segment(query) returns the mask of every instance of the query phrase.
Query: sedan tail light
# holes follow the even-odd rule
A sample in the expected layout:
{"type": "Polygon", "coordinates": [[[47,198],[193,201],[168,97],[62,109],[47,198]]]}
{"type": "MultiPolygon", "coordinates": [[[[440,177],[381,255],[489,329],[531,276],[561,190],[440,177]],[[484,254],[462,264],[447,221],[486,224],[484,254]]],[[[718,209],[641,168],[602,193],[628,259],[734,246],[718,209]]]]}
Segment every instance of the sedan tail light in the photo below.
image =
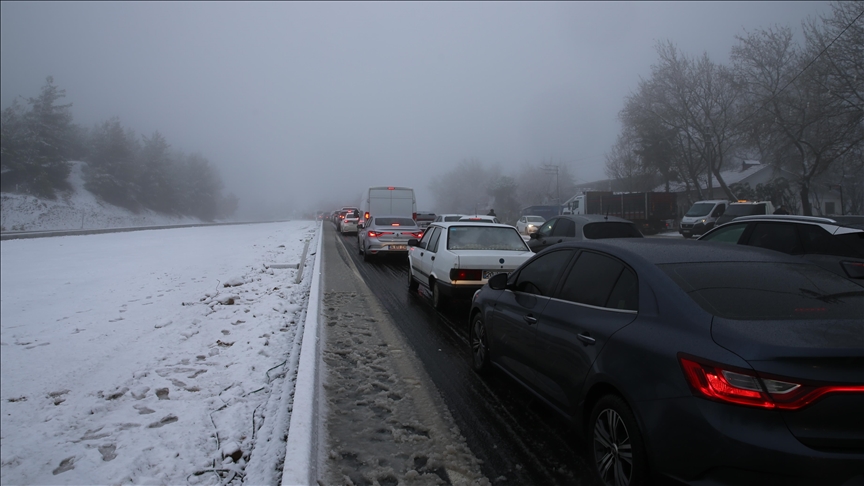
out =
{"type": "Polygon", "coordinates": [[[693,391],[694,395],[717,401],[769,409],[796,410],[805,407],[825,395],[835,393],[864,393],[864,385],[815,385],[762,377],[755,372],[711,363],[691,357],[679,356],[679,360],[688,383],[693,391]]]}
{"type": "Polygon", "coordinates": [[[424,231],[420,231],[418,232],[410,233],[410,237],[411,236],[418,239],[422,239],[424,233],[422,232],[424,231]]]}
{"type": "Polygon", "coordinates": [[[842,261],[841,265],[845,272],[850,278],[857,279],[864,279],[864,263],[851,261],[842,261]]]}
{"type": "Polygon", "coordinates": [[[377,232],[371,230],[367,233],[369,237],[373,237],[374,238],[382,236],[382,235],[393,234],[392,232],[377,232]]]}
{"type": "Polygon", "coordinates": [[[450,269],[450,280],[482,280],[482,270],[456,269],[450,269]]]}

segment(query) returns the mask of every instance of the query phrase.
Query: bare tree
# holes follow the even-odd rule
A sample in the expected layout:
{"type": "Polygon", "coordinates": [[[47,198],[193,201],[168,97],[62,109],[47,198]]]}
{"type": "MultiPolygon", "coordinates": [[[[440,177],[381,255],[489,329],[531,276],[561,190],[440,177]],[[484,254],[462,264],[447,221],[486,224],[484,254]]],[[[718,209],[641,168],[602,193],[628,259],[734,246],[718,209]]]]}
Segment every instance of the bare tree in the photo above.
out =
{"type": "Polygon", "coordinates": [[[775,165],[786,168],[796,174],[803,214],[812,215],[811,187],[835,162],[854,152],[864,139],[861,107],[849,101],[851,97],[834,93],[830,88],[837,77],[834,63],[814,44],[805,49],[794,44],[791,30],[786,26],[773,29],[762,30],[738,37],[740,43],[732,49],[732,59],[748,106],[755,107],[743,124],[751,133],[751,142],[775,165]]]}
{"type": "Polygon", "coordinates": [[[674,44],[667,42],[658,44],[659,63],[652,66],[652,78],[640,83],[638,92],[628,98],[620,116],[625,126],[634,133],[639,147],[636,152],[642,156],[642,166],[661,174],[667,182],[676,179],[684,180],[697,187],[701,196],[702,179],[707,180],[706,188],[712,187],[714,178],[729,198],[735,197],[722,178],[721,172],[728,163],[730,154],[739,143],[737,100],[734,78],[726,67],[713,63],[705,53],[697,61],[682,55],[674,44]]]}
{"type": "Polygon", "coordinates": [[[605,172],[607,177],[620,181],[624,190],[630,192],[641,192],[653,189],[655,180],[654,175],[647,164],[643,164],[641,158],[638,154],[639,146],[631,132],[622,132],[606,157],[605,172]]]}

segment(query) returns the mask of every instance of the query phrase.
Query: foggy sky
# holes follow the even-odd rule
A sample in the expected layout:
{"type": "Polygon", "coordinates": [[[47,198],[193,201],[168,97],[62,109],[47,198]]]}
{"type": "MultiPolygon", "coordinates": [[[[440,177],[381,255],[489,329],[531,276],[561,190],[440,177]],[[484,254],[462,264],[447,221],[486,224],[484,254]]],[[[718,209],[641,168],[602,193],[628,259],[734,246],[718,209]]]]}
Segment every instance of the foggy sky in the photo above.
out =
{"type": "Polygon", "coordinates": [[[604,158],[621,130],[617,118],[626,97],[657,61],[656,42],[670,40],[690,57],[707,52],[715,62],[727,62],[736,34],[777,25],[790,26],[800,35],[802,20],[831,13],[828,2],[369,2],[1,2],[0,7],[0,83],[3,109],[17,96],[35,97],[49,74],[66,93],[76,123],[88,127],[117,115],[122,125],[144,136],[159,131],[175,149],[203,154],[219,169],[227,189],[241,199],[240,215],[255,216],[263,208],[329,209],[358,202],[363,188],[372,185],[404,185],[416,188],[419,209],[435,210],[428,180],[450,170],[463,160],[475,158],[487,165],[497,164],[514,175],[524,162],[568,164],[580,183],[603,179],[604,158]]]}

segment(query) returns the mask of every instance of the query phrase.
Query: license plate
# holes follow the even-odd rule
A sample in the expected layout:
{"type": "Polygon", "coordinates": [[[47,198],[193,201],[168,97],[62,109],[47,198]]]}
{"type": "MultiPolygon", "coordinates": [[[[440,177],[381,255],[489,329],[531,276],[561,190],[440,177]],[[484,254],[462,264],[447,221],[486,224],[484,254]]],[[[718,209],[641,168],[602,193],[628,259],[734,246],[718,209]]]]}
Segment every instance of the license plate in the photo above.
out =
{"type": "Polygon", "coordinates": [[[487,280],[496,275],[502,273],[506,273],[508,272],[494,271],[483,271],[483,275],[482,273],[483,279],[487,280]]]}
{"type": "Polygon", "coordinates": [[[407,245],[389,245],[389,249],[392,250],[407,250],[407,245]]]}

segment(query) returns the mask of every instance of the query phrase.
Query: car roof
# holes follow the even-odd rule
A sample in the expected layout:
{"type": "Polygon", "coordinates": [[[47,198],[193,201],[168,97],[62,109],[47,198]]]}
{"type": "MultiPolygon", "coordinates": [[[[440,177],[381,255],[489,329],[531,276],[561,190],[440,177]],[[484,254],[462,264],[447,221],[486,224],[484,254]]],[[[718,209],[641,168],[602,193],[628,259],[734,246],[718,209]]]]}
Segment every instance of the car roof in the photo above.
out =
{"type": "Polygon", "coordinates": [[[554,218],[563,218],[572,220],[579,223],[600,222],[620,222],[633,223],[629,220],[614,216],[609,216],[597,214],[586,214],[584,215],[561,215],[553,216],[550,220],[554,218]]]}
{"type": "Polygon", "coordinates": [[[806,216],[800,215],[778,215],[756,215],[740,216],[735,219],[735,221],[767,220],[780,221],[788,221],[812,223],[819,223],[828,224],[843,225],[843,223],[829,217],[806,216]]]}
{"type": "Polygon", "coordinates": [[[432,223],[429,227],[435,226],[439,226],[444,228],[457,227],[474,227],[483,228],[498,227],[507,228],[511,229],[515,231],[515,227],[506,224],[496,223],[484,223],[480,224],[469,221],[459,221],[455,222],[438,222],[432,223]]]}
{"type": "MultiPolygon", "coordinates": [[[[839,233],[851,233],[864,232],[864,225],[852,223],[846,224],[836,221],[830,218],[795,215],[749,215],[737,217],[726,223],[716,227],[719,228],[731,224],[735,224],[746,223],[755,221],[770,222],[788,222],[800,224],[807,224],[818,225],[833,234],[839,233]]],[[[714,232],[714,228],[711,229],[707,234],[714,232]]]]}
{"type": "Polygon", "coordinates": [[[772,262],[803,263],[801,258],[774,251],[743,245],[732,245],[720,242],[661,238],[615,238],[611,239],[573,241],[556,244],[544,250],[545,253],[551,249],[567,247],[593,249],[606,252],[628,261],[638,261],[655,265],[679,263],[720,262],[772,262]]]}

